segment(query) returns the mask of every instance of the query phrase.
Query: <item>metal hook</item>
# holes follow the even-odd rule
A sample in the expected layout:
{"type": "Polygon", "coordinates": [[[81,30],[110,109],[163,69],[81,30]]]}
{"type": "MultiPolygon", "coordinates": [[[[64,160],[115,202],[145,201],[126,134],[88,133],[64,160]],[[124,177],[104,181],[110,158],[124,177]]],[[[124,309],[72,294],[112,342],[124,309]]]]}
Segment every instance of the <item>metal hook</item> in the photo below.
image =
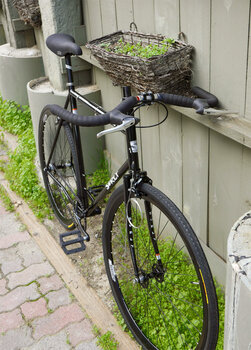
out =
{"type": "Polygon", "coordinates": [[[130,25],[130,31],[133,31],[132,27],[133,28],[134,25],[134,31],[137,32],[138,32],[138,30],[137,26],[135,22],[131,22],[130,25]]]}
{"type": "Polygon", "coordinates": [[[185,32],[179,32],[178,35],[178,40],[183,41],[185,44],[187,41],[187,39],[185,34],[183,33],[185,32]]]}

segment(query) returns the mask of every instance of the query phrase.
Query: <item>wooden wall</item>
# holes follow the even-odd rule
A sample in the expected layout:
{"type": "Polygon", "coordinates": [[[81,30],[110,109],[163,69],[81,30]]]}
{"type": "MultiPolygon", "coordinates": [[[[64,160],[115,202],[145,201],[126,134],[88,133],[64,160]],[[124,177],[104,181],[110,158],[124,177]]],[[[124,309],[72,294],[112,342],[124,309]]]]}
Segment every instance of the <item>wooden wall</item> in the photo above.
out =
{"type": "MultiPolygon", "coordinates": [[[[183,211],[191,223],[203,243],[213,270],[220,281],[224,283],[227,238],[231,227],[238,217],[251,208],[251,150],[244,146],[171,109],[168,120],[159,127],[142,131],[140,135],[144,152],[142,163],[153,179],[155,185],[167,193],[183,211]]],[[[237,112],[246,118],[251,119],[251,81],[250,0],[83,0],[83,8],[88,40],[122,29],[127,30],[131,21],[136,22],[139,31],[150,33],[160,33],[176,39],[180,31],[184,32],[188,42],[196,48],[193,58],[193,83],[216,94],[224,108],[237,112]]],[[[109,110],[120,101],[121,93],[119,88],[113,86],[102,70],[94,67],[94,78],[102,91],[103,106],[109,110]]],[[[121,161],[121,155],[126,151],[119,135],[107,136],[106,142],[108,150],[112,156],[114,166],[121,161]]],[[[155,107],[140,110],[146,124],[160,120],[163,115],[162,107],[155,107]]]]}

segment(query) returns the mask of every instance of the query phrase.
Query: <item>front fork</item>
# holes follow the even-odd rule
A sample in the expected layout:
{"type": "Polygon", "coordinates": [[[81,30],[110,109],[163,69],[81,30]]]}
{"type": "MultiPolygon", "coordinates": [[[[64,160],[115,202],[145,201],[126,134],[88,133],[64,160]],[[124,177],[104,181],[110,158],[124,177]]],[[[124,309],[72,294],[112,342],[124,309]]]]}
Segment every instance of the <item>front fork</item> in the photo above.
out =
{"type": "Polygon", "coordinates": [[[130,174],[126,174],[123,179],[124,183],[124,199],[125,205],[126,225],[126,230],[129,244],[130,252],[134,270],[135,278],[136,276],[136,281],[139,281],[139,272],[136,260],[135,248],[134,245],[133,228],[131,224],[132,211],[131,204],[129,200],[130,196],[131,184],[130,185],[131,176],[130,174]]]}
{"type": "Polygon", "coordinates": [[[150,277],[153,277],[161,283],[164,279],[164,272],[165,272],[161,258],[157,241],[158,236],[157,238],[156,236],[154,226],[152,215],[151,204],[147,201],[144,202],[145,206],[145,210],[147,219],[148,228],[152,244],[154,249],[156,260],[156,262],[152,268],[152,276],[150,277]]]}
{"type": "MultiPolygon", "coordinates": [[[[152,217],[152,213],[151,204],[147,201],[144,202],[145,206],[145,210],[148,229],[151,241],[155,255],[156,259],[156,263],[154,263],[152,267],[152,271],[150,271],[146,274],[143,270],[140,270],[137,263],[137,259],[135,249],[134,231],[138,229],[132,226],[132,210],[130,198],[133,190],[138,190],[131,186],[132,175],[126,174],[124,177],[124,195],[126,218],[126,224],[127,236],[129,244],[130,251],[134,272],[135,277],[135,281],[139,283],[144,287],[147,287],[149,278],[155,278],[158,282],[162,282],[164,279],[164,270],[158,246],[157,239],[154,228],[154,225],[152,217]]],[[[141,267],[144,268],[144,266],[141,267]]]]}

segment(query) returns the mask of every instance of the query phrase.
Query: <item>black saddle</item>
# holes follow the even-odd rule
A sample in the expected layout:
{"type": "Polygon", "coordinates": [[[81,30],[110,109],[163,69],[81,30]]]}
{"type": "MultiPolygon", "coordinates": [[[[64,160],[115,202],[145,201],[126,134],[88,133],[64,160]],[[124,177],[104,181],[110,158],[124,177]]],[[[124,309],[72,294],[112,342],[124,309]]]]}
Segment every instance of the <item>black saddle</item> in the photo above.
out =
{"type": "Polygon", "coordinates": [[[59,56],[72,55],[80,55],[82,54],[82,50],[79,45],[75,44],[75,39],[71,36],[67,34],[57,33],[58,34],[53,34],[51,35],[47,38],[46,43],[47,47],[54,53],[59,56]]]}

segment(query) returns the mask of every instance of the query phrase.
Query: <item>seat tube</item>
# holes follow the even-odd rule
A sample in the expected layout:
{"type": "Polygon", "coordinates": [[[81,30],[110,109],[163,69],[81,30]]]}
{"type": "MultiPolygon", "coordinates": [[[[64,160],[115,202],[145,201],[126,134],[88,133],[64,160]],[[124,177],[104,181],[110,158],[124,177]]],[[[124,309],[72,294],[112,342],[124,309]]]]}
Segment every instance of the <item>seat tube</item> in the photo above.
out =
{"type": "MultiPolygon", "coordinates": [[[[85,208],[89,207],[88,206],[88,199],[86,191],[86,180],[85,175],[84,162],[82,150],[81,138],[80,134],[80,130],[79,126],[73,124],[72,127],[73,134],[76,145],[77,156],[80,169],[81,177],[81,188],[83,189],[79,195],[82,198],[79,198],[83,201],[84,207],[85,208]]],[[[75,91],[72,69],[71,60],[71,56],[66,54],[65,59],[65,64],[67,75],[67,87],[68,87],[71,110],[73,114],[77,114],[77,102],[75,97],[71,95],[71,91],[75,91]]]]}

